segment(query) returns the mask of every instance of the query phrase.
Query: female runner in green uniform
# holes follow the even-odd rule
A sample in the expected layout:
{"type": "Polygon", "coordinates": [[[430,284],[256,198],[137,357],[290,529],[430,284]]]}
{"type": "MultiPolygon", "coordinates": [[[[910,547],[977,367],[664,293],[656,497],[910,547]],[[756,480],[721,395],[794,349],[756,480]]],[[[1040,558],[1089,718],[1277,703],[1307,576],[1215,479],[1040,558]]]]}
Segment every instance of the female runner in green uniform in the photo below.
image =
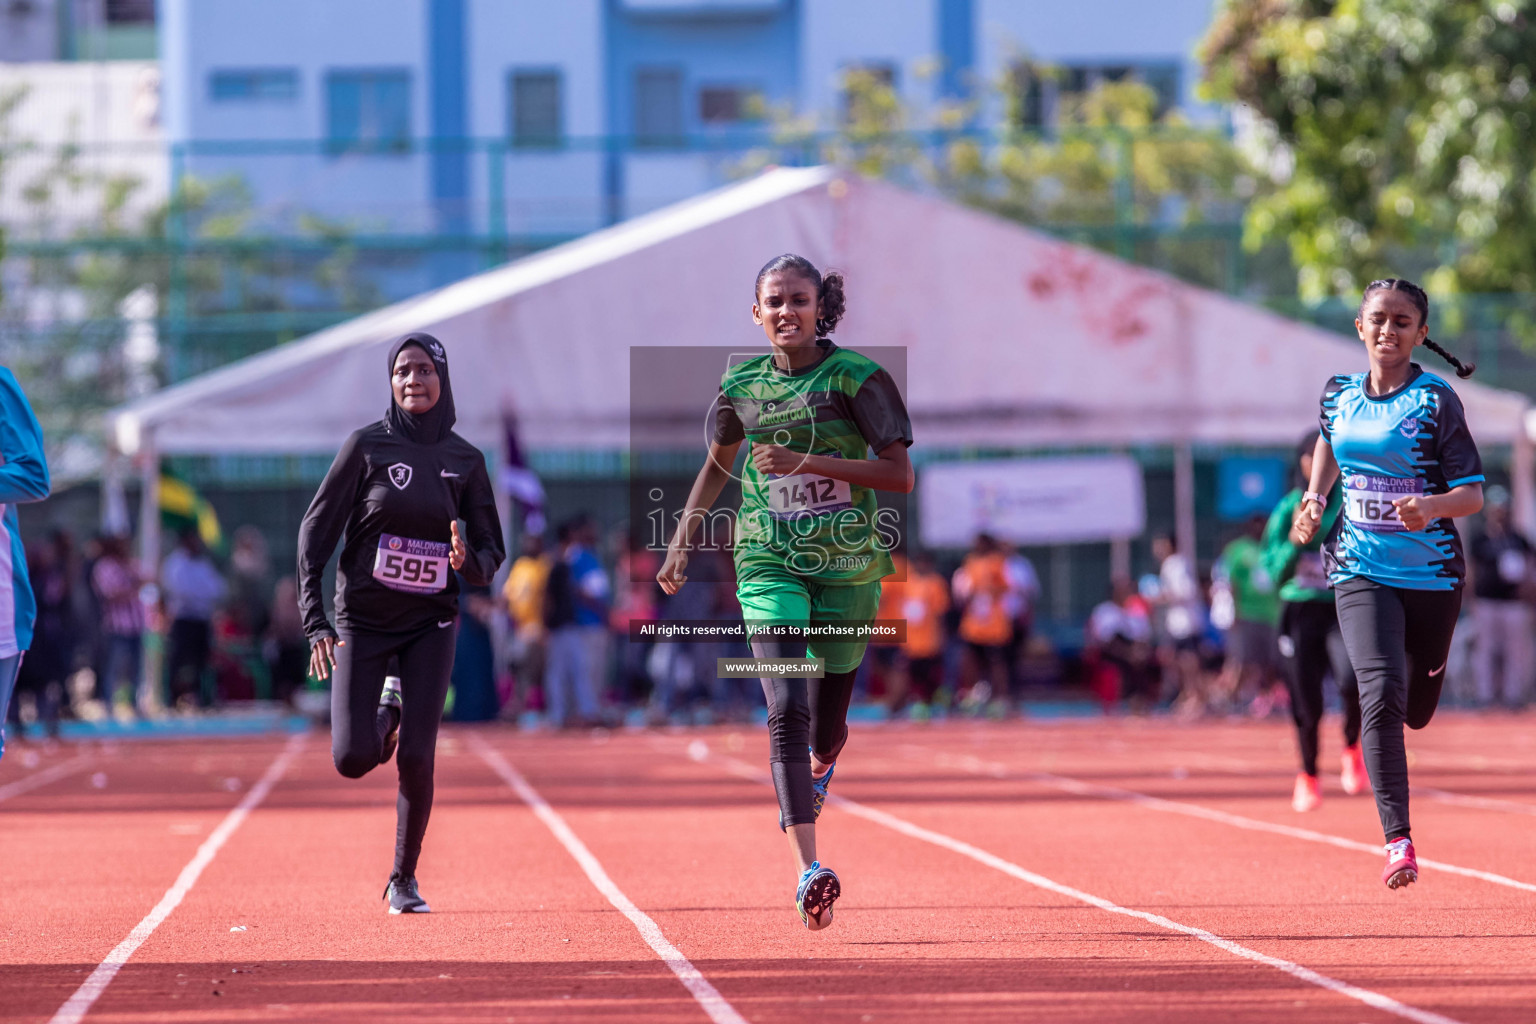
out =
{"type": "Polygon", "coordinates": [[[913,438],[904,402],[888,372],[869,359],[838,347],[826,338],[844,312],[843,279],[835,272],[824,276],[804,257],[784,254],[758,273],[752,316],[766,333],[772,352],[728,368],[715,405],[709,457],[696,478],[657,582],[671,595],[684,584],[691,536],[726,484],[742,441],[752,442],[741,480],[743,496],[734,543],[739,595],[747,625],[760,627],[751,644],[756,658],[823,658],[824,678],[764,676],[771,749],[770,762],[781,815],[800,874],[795,904],[807,929],[828,927],[841,887],[836,875],[817,860],[814,823],[822,808],[834,766],[847,737],[846,714],[867,640],[769,638],[760,628],[769,623],[808,627],[855,627],[874,619],[882,578],[893,571],[887,544],[879,534],[874,490],[910,493],[915,480],[907,452],[913,438]]]}

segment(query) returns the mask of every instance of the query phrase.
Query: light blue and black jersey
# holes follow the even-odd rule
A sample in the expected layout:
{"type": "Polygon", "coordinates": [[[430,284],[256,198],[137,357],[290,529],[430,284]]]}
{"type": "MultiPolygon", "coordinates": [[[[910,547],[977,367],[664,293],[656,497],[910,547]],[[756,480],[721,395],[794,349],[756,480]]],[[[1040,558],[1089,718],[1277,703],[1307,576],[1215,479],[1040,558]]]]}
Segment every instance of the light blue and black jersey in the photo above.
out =
{"type": "Polygon", "coordinates": [[[1413,363],[1407,383],[1390,394],[1374,397],[1366,393],[1366,373],[1332,377],[1321,397],[1320,427],[1339,465],[1343,508],[1323,548],[1331,584],[1362,576],[1389,586],[1418,590],[1450,590],[1460,587],[1466,576],[1462,544],[1451,520],[1439,517],[1417,532],[1404,529],[1392,501],[1406,496],[1443,494],[1460,485],[1484,481],[1479,453],[1468,429],[1461,401],[1446,381],[1413,363]]]}
{"type": "Polygon", "coordinates": [[[35,615],[35,602],[28,579],[24,549],[18,530],[17,503],[43,500],[49,494],[50,482],[42,445],[41,427],[10,369],[0,366],[0,659],[12,657],[30,646],[35,615]]]}

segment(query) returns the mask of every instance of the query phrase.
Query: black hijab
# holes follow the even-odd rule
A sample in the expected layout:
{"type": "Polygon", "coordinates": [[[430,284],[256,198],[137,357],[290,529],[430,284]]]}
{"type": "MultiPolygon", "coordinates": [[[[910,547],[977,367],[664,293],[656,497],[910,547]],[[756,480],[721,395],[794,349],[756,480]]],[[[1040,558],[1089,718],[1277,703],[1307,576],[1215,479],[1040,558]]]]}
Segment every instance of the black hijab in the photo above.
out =
{"type": "Polygon", "coordinates": [[[411,442],[422,444],[434,444],[446,438],[457,420],[446,354],[441,343],[431,335],[417,332],[402,336],[391,347],[388,358],[388,372],[391,385],[391,401],[385,421],[391,432],[411,442]],[[406,346],[414,346],[425,352],[433,363],[440,382],[440,393],[436,404],[424,414],[413,414],[403,409],[393,398],[392,379],[394,367],[399,354],[406,346]]]}

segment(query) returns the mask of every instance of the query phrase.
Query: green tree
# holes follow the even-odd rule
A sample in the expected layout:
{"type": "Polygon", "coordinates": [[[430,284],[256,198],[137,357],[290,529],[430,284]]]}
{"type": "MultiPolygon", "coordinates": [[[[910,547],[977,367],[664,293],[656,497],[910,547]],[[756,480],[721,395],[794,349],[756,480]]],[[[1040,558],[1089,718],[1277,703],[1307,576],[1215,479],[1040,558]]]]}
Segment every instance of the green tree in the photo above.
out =
{"type": "Polygon", "coordinates": [[[1168,270],[1201,285],[1230,286],[1235,247],[1225,225],[1236,223],[1254,180],[1223,130],[1191,126],[1178,112],[1159,112],[1156,93],[1134,81],[1101,82],[1083,94],[1062,93],[1050,130],[1024,126],[1021,81],[1061,78],[1057,67],[1020,62],[1014,74],[985,90],[973,102],[945,105],[919,112],[910,108],[882,76],[854,70],[843,78],[843,103],[827,132],[815,117],[778,116],[774,150],[755,154],[746,171],[792,156],[844,166],[865,175],[935,189],[964,203],[1168,270]],[[981,104],[1001,105],[1009,126],[1002,134],[971,129],[981,104]]]}
{"type": "Polygon", "coordinates": [[[1247,209],[1246,242],[1252,248],[1276,239],[1287,244],[1298,273],[1298,292],[1308,302],[1334,295],[1352,297],[1372,278],[1388,274],[1421,276],[1435,293],[1536,291],[1536,149],[1530,143],[1536,100],[1530,82],[1536,66],[1536,21],[1531,0],[1226,0],[1201,46],[1207,98],[1244,104],[1256,119],[1251,140],[1271,186],[1247,209]]]}

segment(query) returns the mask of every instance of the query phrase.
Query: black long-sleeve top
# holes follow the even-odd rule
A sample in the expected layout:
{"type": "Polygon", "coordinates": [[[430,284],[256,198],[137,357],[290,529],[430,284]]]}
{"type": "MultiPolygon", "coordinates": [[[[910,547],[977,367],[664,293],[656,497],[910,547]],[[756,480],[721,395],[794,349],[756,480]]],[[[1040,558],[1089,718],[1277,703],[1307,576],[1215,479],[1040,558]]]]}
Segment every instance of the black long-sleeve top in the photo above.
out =
{"type": "Polygon", "coordinates": [[[336,626],[341,632],[400,633],[451,620],[458,612],[458,583],[447,563],[453,520],[460,518],[467,524],[466,557],[460,572],[471,586],[488,586],[505,557],[501,526],[482,452],[453,432],[436,444],[417,444],[391,433],[383,420],[354,432],[343,445],[309,507],[301,526],[298,548],[299,604],[308,641],[337,634],[326,617],[321,585],[325,565],[344,533],[336,593],[336,626]]]}

